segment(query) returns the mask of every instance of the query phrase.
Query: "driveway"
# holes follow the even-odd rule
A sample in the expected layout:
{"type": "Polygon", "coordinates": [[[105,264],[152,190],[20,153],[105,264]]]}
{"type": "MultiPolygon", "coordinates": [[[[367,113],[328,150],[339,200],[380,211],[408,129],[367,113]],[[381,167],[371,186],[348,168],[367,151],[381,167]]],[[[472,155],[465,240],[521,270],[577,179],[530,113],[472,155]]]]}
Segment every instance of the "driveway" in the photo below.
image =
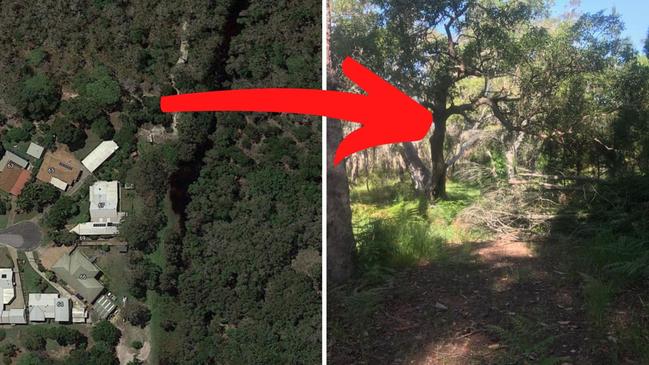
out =
{"type": "Polygon", "coordinates": [[[42,238],[42,233],[38,224],[30,221],[25,221],[13,225],[3,230],[0,230],[0,244],[4,244],[23,251],[30,251],[36,249],[41,244],[42,238]]]}

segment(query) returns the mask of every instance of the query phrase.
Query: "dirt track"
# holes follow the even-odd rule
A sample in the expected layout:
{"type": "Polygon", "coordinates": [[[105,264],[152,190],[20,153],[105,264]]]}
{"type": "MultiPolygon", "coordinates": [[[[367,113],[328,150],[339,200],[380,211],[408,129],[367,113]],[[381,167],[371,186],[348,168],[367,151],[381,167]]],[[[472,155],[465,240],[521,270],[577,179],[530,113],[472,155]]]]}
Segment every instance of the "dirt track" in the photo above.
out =
{"type": "Polygon", "coordinates": [[[336,349],[332,364],[341,364],[354,362],[372,364],[413,364],[448,365],[517,363],[534,364],[550,356],[560,359],[559,364],[605,364],[599,358],[610,344],[592,340],[583,307],[579,281],[557,269],[557,261],[550,257],[538,257],[528,244],[510,234],[488,242],[471,243],[453,248],[452,257],[465,257],[441,264],[426,264],[400,272],[386,291],[389,295],[381,309],[365,327],[366,332],[356,349],[336,349]],[[537,352],[525,353],[536,346],[540,347],[537,352]],[[544,358],[535,358],[536,353],[545,353],[544,358]]]}

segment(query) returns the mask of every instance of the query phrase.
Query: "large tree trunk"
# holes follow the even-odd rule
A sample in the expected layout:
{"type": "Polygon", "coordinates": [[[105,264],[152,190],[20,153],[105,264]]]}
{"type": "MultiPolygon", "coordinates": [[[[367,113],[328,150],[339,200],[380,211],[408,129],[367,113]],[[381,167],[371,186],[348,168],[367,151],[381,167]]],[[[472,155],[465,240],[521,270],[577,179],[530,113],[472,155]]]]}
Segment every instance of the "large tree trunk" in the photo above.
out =
{"type": "Polygon", "coordinates": [[[351,222],[351,213],[348,180],[344,161],[334,168],[333,161],[334,154],[343,134],[339,121],[329,119],[327,127],[327,216],[327,267],[328,279],[335,283],[343,282],[350,277],[353,271],[355,244],[351,222]]]}
{"type": "Polygon", "coordinates": [[[446,198],[446,173],[447,167],[444,155],[444,144],[446,129],[446,117],[441,113],[436,113],[435,117],[434,130],[432,135],[429,139],[431,154],[431,175],[427,189],[430,198],[435,199],[446,198]]]}
{"type": "MultiPolygon", "coordinates": [[[[350,278],[354,269],[355,242],[352,229],[351,218],[352,220],[349,193],[349,184],[346,169],[346,164],[344,160],[337,166],[333,165],[335,151],[343,137],[342,127],[339,121],[328,119],[326,129],[327,164],[325,167],[327,172],[327,209],[326,213],[327,225],[327,259],[326,266],[328,279],[333,283],[340,283],[350,278]]],[[[337,90],[337,81],[332,68],[331,61],[330,32],[331,26],[331,1],[327,4],[328,22],[325,36],[328,45],[326,54],[327,60],[327,77],[329,84],[329,89],[337,90]]]]}

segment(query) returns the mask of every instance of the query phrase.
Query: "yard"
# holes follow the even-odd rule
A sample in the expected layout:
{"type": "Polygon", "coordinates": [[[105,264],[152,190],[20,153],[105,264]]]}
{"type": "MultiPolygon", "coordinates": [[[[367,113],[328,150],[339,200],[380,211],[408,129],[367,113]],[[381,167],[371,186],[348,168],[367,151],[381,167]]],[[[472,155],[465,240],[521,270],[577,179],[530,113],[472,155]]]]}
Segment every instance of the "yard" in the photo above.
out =
{"type": "Polygon", "coordinates": [[[117,298],[117,302],[121,304],[122,298],[128,296],[128,282],[126,279],[126,271],[128,267],[128,255],[123,253],[119,253],[118,247],[110,247],[110,251],[105,251],[101,248],[89,247],[82,247],[82,251],[89,257],[97,257],[97,261],[96,263],[103,273],[102,280],[106,286],[108,291],[112,292],[117,298]]]}
{"type": "Polygon", "coordinates": [[[73,152],[73,153],[77,159],[82,160],[100,144],[103,141],[89,129],[86,130],[87,138],[84,147],[78,150],[73,152]]]}
{"type": "Polygon", "coordinates": [[[18,257],[19,271],[25,296],[30,293],[57,293],[59,292],[46,282],[30,265],[24,252],[18,251],[18,257]]]}

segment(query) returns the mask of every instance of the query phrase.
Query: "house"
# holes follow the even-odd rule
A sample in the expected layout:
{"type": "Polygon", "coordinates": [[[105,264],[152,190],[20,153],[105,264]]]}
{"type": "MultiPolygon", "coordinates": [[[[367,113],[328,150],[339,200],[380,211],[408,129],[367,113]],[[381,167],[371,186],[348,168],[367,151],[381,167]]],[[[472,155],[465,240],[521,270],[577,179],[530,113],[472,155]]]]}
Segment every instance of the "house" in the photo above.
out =
{"type": "Polygon", "coordinates": [[[82,168],[80,163],[73,154],[63,149],[58,149],[54,152],[47,152],[44,157],[41,167],[36,177],[39,180],[53,185],[61,190],[65,191],[67,187],[73,185],[79,178],[81,174],[82,168]]]}
{"type": "Polygon", "coordinates": [[[82,164],[92,173],[115,152],[119,147],[114,141],[103,141],[91,152],[82,160],[82,164]]]}
{"type": "Polygon", "coordinates": [[[6,151],[4,155],[0,161],[0,172],[4,170],[4,169],[9,163],[13,163],[13,165],[16,165],[23,169],[27,169],[28,165],[29,167],[29,162],[12,152],[8,151],[6,151]]]}
{"type": "Polygon", "coordinates": [[[15,196],[19,195],[31,176],[30,170],[27,170],[29,163],[24,159],[9,151],[7,151],[0,161],[0,189],[15,196]]]}
{"type": "Polygon", "coordinates": [[[89,195],[90,205],[89,209],[91,218],[89,222],[78,224],[69,231],[76,233],[81,236],[109,236],[118,234],[118,228],[119,224],[126,213],[118,211],[119,195],[120,189],[118,181],[97,181],[90,188],[89,195]]]}
{"type": "Polygon", "coordinates": [[[25,312],[25,308],[15,308],[9,309],[5,307],[14,300],[16,295],[15,291],[14,272],[12,268],[0,268],[0,288],[2,291],[2,310],[0,310],[0,324],[26,324],[25,312]]]}
{"type": "Polygon", "coordinates": [[[15,196],[19,196],[21,194],[22,190],[30,179],[31,177],[31,172],[9,161],[4,167],[0,175],[0,189],[15,196]]]}
{"type": "Polygon", "coordinates": [[[96,279],[100,272],[99,268],[90,261],[78,248],[71,252],[63,255],[52,267],[52,271],[61,279],[64,281],[89,303],[93,303],[102,292],[105,287],[96,279]]]}
{"type": "Polygon", "coordinates": [[[27,324],[25,313],[25,308],[17,308],[13,309],[3,310],[0,314],[0,323],[5,324],[27,324]]]}
{"type": "Polygon", "coordinates": [[[27,150],[27,154],[32,157],[36,159],[40,159],[45,149],[41,146],[32,142],[31,142],[27,150]]]}
{"type": "Polygon", "coordinates": [[[2,291],[2,304],[6,305],[12,302],[15,297],[14,273],[12,268],[0,268],[0,288],[2,291]]]}
{"type": "Polygon", "coordinates": [[[71,322],[71,312],[70,299],[66,298],[59,298],[59,294],[45,293],[30,293],[28,297],[28,309],[30,322],[43,322],[48,319],[52,319],[57,322],[71,322]]]}

